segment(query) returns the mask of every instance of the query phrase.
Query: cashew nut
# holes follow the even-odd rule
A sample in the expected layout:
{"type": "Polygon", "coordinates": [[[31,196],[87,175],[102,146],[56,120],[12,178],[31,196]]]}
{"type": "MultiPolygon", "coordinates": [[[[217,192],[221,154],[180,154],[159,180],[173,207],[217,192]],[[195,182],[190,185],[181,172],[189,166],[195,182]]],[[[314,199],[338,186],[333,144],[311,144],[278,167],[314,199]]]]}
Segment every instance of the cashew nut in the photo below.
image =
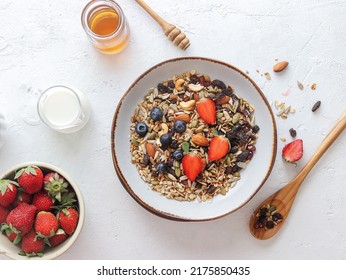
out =
{"type": "Polygon", "coordinates": [[[185,80],[181,78],[176,81],[175,82],[175,87],[178,91],[182,91],[183,89],[182,85],[183,85],[185,81],[183,81],[185,80]]]}

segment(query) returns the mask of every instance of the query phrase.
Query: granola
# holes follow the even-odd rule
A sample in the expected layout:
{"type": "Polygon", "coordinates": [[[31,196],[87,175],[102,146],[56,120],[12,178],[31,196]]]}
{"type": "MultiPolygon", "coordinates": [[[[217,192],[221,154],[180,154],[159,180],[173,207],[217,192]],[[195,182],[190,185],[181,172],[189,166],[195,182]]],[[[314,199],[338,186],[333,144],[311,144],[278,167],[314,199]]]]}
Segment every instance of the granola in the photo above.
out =
{"type": "Polygon", "coordinates": [[[233,187],[240,178],[240,171],[246,167],[256,149],[255,145],[258,134],[260,128],[255,123],[254,108],[248,101],[235,94],[231,86],[227,86],[220,80],[213,80],[207,75],[192,70],[175,76],[168,80],[162,82],[148,91],[143,100],[136,108],[131,118],[130,137],[130,149],[133,163],[135,164],[142,179],[150,185],[151,189],[170,199],[181,201],[206,201],[218,195],[226,195],[229,189],[233,187]],[[197,154],[197,163],[183,165],[185,157],[196,157],[197,154]],[[203,101],[208,101],[207,107],[200,105],[203,101]],[[215,150],[213,156],[211,157],[212,142],[215,150]],[[193,180],[189,180],[191,173],[195,173],[193,180]],[[215,153],[223,157],[216,160],[215,153]],[[221,138],[220,142],[215,143],[215,138],[221,138]],[[226,143],[226,148],[217,146],[226,143]],[[220,154],[223,149],[226,154],[220,154]],[[214,159],[209,161],[209,157],[214,159]]]}

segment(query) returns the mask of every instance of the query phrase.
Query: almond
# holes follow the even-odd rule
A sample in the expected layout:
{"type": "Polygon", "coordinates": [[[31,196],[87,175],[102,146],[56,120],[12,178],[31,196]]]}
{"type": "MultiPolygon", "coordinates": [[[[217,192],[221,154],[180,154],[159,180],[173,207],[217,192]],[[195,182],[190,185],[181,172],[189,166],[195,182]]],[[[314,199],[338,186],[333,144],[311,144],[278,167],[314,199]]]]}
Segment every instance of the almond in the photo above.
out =
{"type": "Polygon", "coordinates": [[[279,62],[273,66],[273,71],[276,72],[280,72],[284,70],[288,65],[289,63],[286,61],[283,61],[279,62]]]}
{"type": "Polygon", "coordinates": [[[203,134],[199,133],[200,134],[193,135],[191,139],[191,141],[195,144],[199,146],[207,146],[209,145],[209,141],[208,140],[203,134]]]}
{"type": "Polygon", "coordinates": [[[194,100],[188,100],[190,101],[185,101],[187,102],[183,101],[178,104],[182,107],[180,108],[183,108],[185,110],[189,111],[193,111],[194,110],[196,105],[196,101],[194,100]]]}
{"type": "Polygon", "coordinates": [[[189,123],[190,121],[190,116],[187,114],[179,114],[181,115],[177,115],[175,118],[175,120],[180,120],[186,122],[184,123],[189,123]]]}
{"type": "Polygon", "coordinates": [[[220,105],[225,104],[229,102],[230,98],[230,97],[226,95],[220,99],[216,100],[215,104],[216,103],[218,105],[220,105]]]}
{"type": "Polygon", "coordinates": [[[148,155],[152,158],[154,158],[156,151],[155,146],[151,143],[146,143],[146,150],[148,155]]]}

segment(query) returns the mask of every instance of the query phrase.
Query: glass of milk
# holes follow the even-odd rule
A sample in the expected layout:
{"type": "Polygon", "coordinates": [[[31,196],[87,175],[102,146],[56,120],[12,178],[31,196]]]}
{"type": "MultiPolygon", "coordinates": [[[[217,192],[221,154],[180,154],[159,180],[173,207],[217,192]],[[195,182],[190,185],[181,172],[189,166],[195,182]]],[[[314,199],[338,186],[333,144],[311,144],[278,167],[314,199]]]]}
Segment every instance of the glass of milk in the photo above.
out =
{"type": "Polygon", "coordinates": [[[53,86],[44,91],[39,98],[37,107],[39,116],[44,123],[51,128],[59,132],[66,133],[73,133],[83,128],[88,121],[91,113],[90,105],[85,95],[77,89],[64,86],[53,86]]]}

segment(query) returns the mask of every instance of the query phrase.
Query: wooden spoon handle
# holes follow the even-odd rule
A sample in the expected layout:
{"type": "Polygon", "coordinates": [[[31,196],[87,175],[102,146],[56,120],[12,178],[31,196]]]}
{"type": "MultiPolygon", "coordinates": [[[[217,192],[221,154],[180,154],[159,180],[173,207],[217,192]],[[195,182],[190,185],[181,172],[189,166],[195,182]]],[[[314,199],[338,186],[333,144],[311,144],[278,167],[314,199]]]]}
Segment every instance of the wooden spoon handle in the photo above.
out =
{"type": "Polygon", "coordinates": [[[296,176],[295,180],[297,180],[301,183],[313,167],[321,157],[342,132],[346,127],[346,111],[345,111],[337,122],[318,148],[311,158],[304,167],[298,175],[296,176]]]}
{"type": "Polygon", "coordinates": [[[163,29],[165,29],[167,25],[171,25],[163,19],[149,6],[142,0],[135,0],[139,5],[151,15],[154,20],[158,22],[163,29]]]}

